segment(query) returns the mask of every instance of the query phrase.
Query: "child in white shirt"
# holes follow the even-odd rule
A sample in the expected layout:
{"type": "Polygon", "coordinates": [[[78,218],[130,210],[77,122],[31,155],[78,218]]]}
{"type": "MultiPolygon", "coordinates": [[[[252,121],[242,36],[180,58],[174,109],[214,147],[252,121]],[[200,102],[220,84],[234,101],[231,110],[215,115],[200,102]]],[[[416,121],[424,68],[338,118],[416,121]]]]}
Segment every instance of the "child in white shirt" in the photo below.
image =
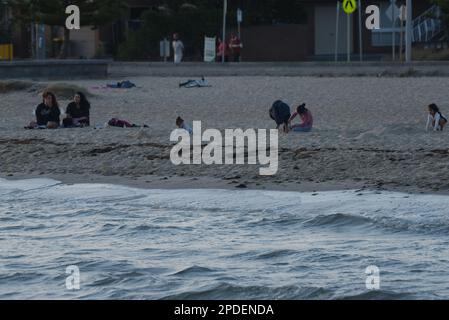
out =
{"type": "Polygon", "coordinates": [[[447,119],[442,115],[439,109],[436,104],[432,104],[428,106],[428,111],[429,113],[426,127],[426,131],[428,131],[430,126],[432,126],[434,132],[435,131],[442,131],[447,123],[447,119]]]}

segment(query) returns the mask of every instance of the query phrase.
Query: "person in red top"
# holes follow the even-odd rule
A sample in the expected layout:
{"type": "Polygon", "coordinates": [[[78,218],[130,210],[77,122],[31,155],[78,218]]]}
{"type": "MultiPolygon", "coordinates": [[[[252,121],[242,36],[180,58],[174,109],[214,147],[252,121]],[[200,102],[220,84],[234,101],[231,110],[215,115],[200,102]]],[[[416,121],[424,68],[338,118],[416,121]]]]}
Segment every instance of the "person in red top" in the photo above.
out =
{"type": "Polygon", "coordinates": [[[235,62],[240,62],[241,52],[242,44],[239,38],[234,34],[231,35],[230,46],[229,44],[230,47],[234,63],[235,62]]]}
{"type": "Polygon", "coordinates": [[[229,47],[226,42],[227,41],[222,41],[222,39],[218,37],[217,55],[217,62],[221,62],[223,53],[224,53],[225,61],[226,62],[230,61],[229,60],[229,47]]]}
{"type": "Polygon", "coordinates": [[[292,121],[298,114],[302,121],[302,123],[291,126],[291,130],[295,132],[309,132],[312,130],[313,124],[313,120],[312,113],[305,107],[305,103],[297,107],[297,112],[296,112],[290,117],[289,121],[290,125],[292,121]]]}

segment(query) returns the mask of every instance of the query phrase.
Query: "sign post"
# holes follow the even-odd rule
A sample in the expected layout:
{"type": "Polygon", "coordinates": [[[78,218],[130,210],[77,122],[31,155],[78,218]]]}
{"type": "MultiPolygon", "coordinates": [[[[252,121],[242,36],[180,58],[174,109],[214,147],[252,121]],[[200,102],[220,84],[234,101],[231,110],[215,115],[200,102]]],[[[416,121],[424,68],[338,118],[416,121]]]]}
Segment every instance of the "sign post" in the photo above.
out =
{"type": "Polygon", "coordinates": [[[237,10],[237,14],[238,30],[238,35],[240,42],[241,40],[241,24],[243,20],[243,13],[241,9],[240,8],[237,10]]]}
{"type": "Polygon", "coordinates": [[[350,53],[351,55],[351,44],[350,40],[351,36],[351,14],[355,12],[357,8],[357,4],[356,0],[344,0],[343,3],[343,9],[347,15],[347,62],[351,61],[350,53]]]}
{"type": "Polygon", "coordinates": [[[412,61],[412,0],[406,0],[406,62],[409,63],[412,61]]]}
{"type": "Polygon", "coordinates": [[[400,8],[400,17],[399,15],[400,21],[400,60],[402,63],[403,59],[403,54],[404,36],[404,22],[406,19],[406,8],[403,4],[400,8]]]}
{"type": "Polygon", "coordinates": [[[336,33],[335,50],[335,62],[338,62],[338,53],[339,35],[339,26],[340,8],[340,1],[337,1],[336,14],[336,33]]]}
{"type": "Polygon", "coordinates": [[[362,32],[362,15],[361,0],[358,0],[358,16],[359,28],[358,26],[359,32],[359,50],[360,60],[362,63],[363,59],[363,51],[362,32]]]}
{"type": "Polygon", "coordinates": [[[224,0],[223,13],[223,27],[222,40],[224,45],[224,49],[222,53],[222,62],[224,65],[225,60],[226,42],[226,25],[227,7],[227,0],[224,0]]]}
{"type": "MultiPolygon", "coordinates": [[[[237,11],[238,30],[238,37],[241,47],[242,42],[241,33],[241,24],[243,21],[243,11],[239,8],[237,11]]],[[[241,54],[238,61],[241,62],[242,60],[241,54]]]]}

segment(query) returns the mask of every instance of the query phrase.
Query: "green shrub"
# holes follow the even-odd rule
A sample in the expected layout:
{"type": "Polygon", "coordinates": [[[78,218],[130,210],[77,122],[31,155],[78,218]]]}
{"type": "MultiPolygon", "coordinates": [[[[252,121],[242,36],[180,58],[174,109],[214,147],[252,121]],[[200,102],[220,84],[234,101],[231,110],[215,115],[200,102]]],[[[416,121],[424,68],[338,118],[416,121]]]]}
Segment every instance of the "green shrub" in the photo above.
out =
{"type": "Polygon", "coordinates": [[[214,36],[217,31],[217,23],[214,9],[212,14],[210,9],[184,8],[175,14],[162,11],[149,10],[144,13],[141,18],[143,22],[139,30],[130,31],[126,41],[119,46],[118,54],[118,58],[124,60],[147,59],[160,59],[159,44],[162,39],[166,38],[171,40],[173,33],[178,33],[185,46],[185,56],[198,58],[202,56],[204,43],[204,36],[214,36]]]}

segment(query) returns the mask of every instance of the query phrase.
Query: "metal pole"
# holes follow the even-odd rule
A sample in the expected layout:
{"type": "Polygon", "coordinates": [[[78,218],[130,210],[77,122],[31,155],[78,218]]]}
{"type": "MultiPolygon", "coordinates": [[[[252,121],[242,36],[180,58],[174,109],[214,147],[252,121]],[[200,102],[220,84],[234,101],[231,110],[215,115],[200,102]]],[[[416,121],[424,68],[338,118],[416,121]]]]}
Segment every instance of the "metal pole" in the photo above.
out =
{"type": "Polygon", "coordinates": [[[404,27],[402,19],[400,22],[400,60],[402,63],[403,59],[403,52],[404,36],[404,27]]]}
{"type": "Polygon", "coordinates": [[[412,61],[412,12],[413,14],[412,5],[412,0],[406,0],[406,7],[407,11],[406,18],[406,62],[408,63],[412,61]]]}
{"type": "Polygon", "coordinates": [[[339,25],[340,7],[340,1],[337,1],[336,16],[336,34],[335,51],[335,62],[338,62],[338,53],[339,35],[339,25]]]}
{"type": "Polygon", "coordinates": [[[223,46],[222,59],[222,63],[226,62],[225,61],[226,42],[226,24],[227,6],[227,0],[224,0],[223,17],[223,27],[222,40],[223,46]]]}
{"type": "Polygon", "coordinates": [[[396,6],[395,0],[391,0],[392,8],[392,61],[394,61],[396,60],[395,53],[395,29],[394,31],[395,25],[395,20],[396,22],[395,15],[395,4],[396,6]]]}
{"type": "Polygon", "coordinates": [[[362,63],[363,59],[363,51],[362,34],[362,13],[361,4],[361,0],[358,0],[358,5],[359,23],[359,48],[360,60],[362,63]]]}
{"type": "Polygon", "coordinates": [[[351,61],[350,54],[351,43],[350,42],[350,21],[351,15],[349,14],[347,14],[347,62],[349,62],[351,61]]]}

